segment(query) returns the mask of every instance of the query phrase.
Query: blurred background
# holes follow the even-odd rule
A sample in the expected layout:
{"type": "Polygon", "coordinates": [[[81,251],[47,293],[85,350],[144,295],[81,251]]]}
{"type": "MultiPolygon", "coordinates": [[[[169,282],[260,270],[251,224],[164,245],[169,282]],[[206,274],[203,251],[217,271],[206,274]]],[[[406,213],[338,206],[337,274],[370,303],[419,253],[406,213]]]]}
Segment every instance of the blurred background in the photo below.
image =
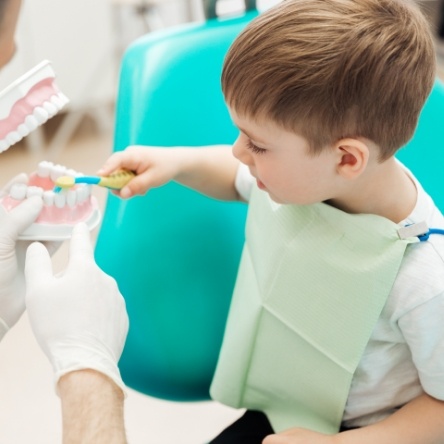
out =
{"type": "MultiPolygon", "coordinates": [[[[141,35],[189,22],[204,21],[202,0],[24,0],[17,36],[18,51],[11,63],[0,74],[0,90],[45,58],[50,60],[57,74],[57,85],[71,100],[65,110],[11,149],[1,154],[0,169],[0,184],[4,183],[18,173],[34,171],[39,161],[48,160],[87,174],[93,174],[112,151],[114,120],[114,109],[120,60],[127,45],[141,35]]],[[[54,391],[51,366],[35,341],[25,314],[0,344],[0,444],[55,444],[61,442],[61,418],[59,400],[54,391]]],[[[186,403],[174,403],[151,398],[129,389],[126,404],[126,426],[129,443],[197,444],[206,442],[242,413],[212,402],[186,403]]],[[[434,29],[440,77],[444,79],[444,0],[419,2],[434,29]]],[[[243,2],[239,0],[219,0],[218,14],[235,14],[242,9],[243,2]]],[[[64,244],[54,257],[54,271],[62,269],[66,263],[67,249],[64,244]]],[[[94,192],[103,209],[106,199],[106,191],[97,187],[94,192]]],[[[259,11],[268,8],[280,0],[258,0],[259,11]]]]}

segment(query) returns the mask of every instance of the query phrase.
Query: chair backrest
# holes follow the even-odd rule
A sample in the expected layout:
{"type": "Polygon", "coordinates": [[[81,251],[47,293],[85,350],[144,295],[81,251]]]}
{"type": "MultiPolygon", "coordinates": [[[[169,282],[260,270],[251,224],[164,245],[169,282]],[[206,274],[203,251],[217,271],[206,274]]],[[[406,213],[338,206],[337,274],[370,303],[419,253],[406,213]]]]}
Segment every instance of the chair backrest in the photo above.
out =
{"type": "Polygon", "coordinates": [[[444,85],[441,80],[437,80],[431,93],[422,111],[414,137],[404,148],[400,150],[397,156],[415,175],[425,189],[432,197],[442,212],[444,213],[444,191],[443,168],[444,163],[440,159],[444,159],[444,85]]]}
{"type": "MultiPolygon", "coordinates": [[[[167,399],[182,400],[208,399],[210,384],[218,356],[244,238],[245,205],[217,202],[176,184],[169,184],[140,197],[125,201],[109,196],[96,247],[96,260],[105,271],[115,277],[126,300],[130,321],[130,328],[125,348],[119,365],[126,385],[147,394],[167,399]]],[[[224,56],[235,37],[258,12],[252,11],[242,17],[231,19],[212,19],[203,24],[195,24],[147,35],[130,46],[122,61],[116,115],[115,152],[136,144],[157,146],[231,144],[238,134],[229,117],[220,88],[220,75],[224,56]]]]}

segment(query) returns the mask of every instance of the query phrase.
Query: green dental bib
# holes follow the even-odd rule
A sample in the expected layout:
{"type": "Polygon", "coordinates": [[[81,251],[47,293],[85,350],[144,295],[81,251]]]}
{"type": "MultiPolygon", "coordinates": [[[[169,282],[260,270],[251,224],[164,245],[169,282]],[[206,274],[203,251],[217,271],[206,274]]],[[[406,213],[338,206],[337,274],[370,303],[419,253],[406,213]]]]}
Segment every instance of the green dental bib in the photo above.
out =
{"type": "Polygon", "coordinates": [[[243,407],[265,412],[276,432],[293,427],[302,427],[324,433],[338,433],[353,376],[375,325],[394,283],[407,245],[419,240],[415,237],[400,239],[398,235],[398,225],[382,217],[371,215],[350,215],[325,204],[303,206],[274,204],[267,194],[255,188],[252,194],[247,222],[245,245],[218,364],[211,388],[212,398],[235,408],[243,407]]]}

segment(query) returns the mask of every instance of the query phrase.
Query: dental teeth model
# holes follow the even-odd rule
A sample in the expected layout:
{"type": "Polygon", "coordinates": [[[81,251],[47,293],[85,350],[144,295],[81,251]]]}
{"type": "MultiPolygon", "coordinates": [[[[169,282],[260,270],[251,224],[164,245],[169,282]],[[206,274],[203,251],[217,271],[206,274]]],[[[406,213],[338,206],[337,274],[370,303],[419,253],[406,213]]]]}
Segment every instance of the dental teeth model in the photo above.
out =
{"type": "Polygon", "coordinates": [[[11,187],[8,194],[0,198],[0,212],[7,212],[19,204],[22,200],[36,195],[42,197],[44,205],[42,210],[35,223],[30,226],[19,238],[25,240],[64,240],[70,238],[73,225],[79,222],[85,222],[90,230],[96,227],[100,221],[101,217],[96,198],[91,195],[91,185],[85,184],[78,184],[68,189],[64,189],[59,192],[54,192],[54,185],[58,178],[62,176],[81,177],[81,174],[60,165],[55,165],[51,162],[43,161],[38,164],[37,171],[30,175],[28,184],[16,183],[11,187]]]}
{"type": "Polygon", "coordinates": [[[45,122],[56,114],[68,103],[68,99],[58,88],[55,83],[55,74],[49,62],[43,61],[11,84],[0,93],[0,153],[6,150],[45,122]]]}

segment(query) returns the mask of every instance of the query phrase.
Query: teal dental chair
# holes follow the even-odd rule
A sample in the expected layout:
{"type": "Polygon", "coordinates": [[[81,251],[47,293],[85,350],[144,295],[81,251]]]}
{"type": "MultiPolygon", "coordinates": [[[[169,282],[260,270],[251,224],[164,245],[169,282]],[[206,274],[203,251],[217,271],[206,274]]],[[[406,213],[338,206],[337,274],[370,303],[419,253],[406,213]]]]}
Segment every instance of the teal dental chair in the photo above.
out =
{"type": "Polygon", "coordinates": [[[444,85],[442,81],[437,80],[431,93],[422,111],[414,137],[405,147],[398,152],[397,156],[416,176],[424,188],[432,197],[439,208],[444,214],[444,196],[443,163],[442,161],[444,149],[444,85]]]}
{"type": "MultiPolygon", "coordinates": [[[[243,242],[246,205],[216,202],[176,184],[171,184],[125,202],[110,194],[96,248],[96,261],[106,272],[115,277],[126,300],[130,321],[130,330],[120,364],[123,379],[128,386],[149,395],[166,399],[187,401],[208,399],[210,385],[217,359],[243,242]]],[[[238,135],[230,120],[220,91],[220,75],[223,58],[233,39],[257,13],[252,3],[247,4],[247,12],[242,17],[227,19],[215,18],[215,1],[210,1],[205,4],[210,18],[203,24],[194,24],[145,36],[130,46],[122,62],[116,114],[115,152],[136,144],[164,146],[184,145],[199,146],[210,144],[232,143],[238,135]]],[[[416,136],[398,155],[415,173],[444,211],[444,193],[438,193],[442,173],[441,152],[444,134],[444,86],[438,81],[422,113],[416,136]]]]}
{"type": "MultiPolygon", "coordinates": [[[[170,400],[209,400],[209,387],[216,364],[243,243],[246,206],[240,203],[225,203],[212,200],[177,184],[168,185],[127,201],[109,195],[96,248],[96,261],[107,273],[115,277],[125,298],[130,321],[130,330],[120,363],[122,377],[127,385],[146,394],[170,400]]],[[[220,80],[223,58],[233,40],[247,23],[257,14],[254,3],[246,3],[246,13],[239,18],[217,19],[215,0],[205,3],[207,15],[212,17],[202,24],[192,24],[147,35],[134,42],[127,50],[122,61],[117,104],[114,152],[136,144],[157,146],[231,144],[237,136],[237,130],[232,124],[221,94],[220,80]]]]}

